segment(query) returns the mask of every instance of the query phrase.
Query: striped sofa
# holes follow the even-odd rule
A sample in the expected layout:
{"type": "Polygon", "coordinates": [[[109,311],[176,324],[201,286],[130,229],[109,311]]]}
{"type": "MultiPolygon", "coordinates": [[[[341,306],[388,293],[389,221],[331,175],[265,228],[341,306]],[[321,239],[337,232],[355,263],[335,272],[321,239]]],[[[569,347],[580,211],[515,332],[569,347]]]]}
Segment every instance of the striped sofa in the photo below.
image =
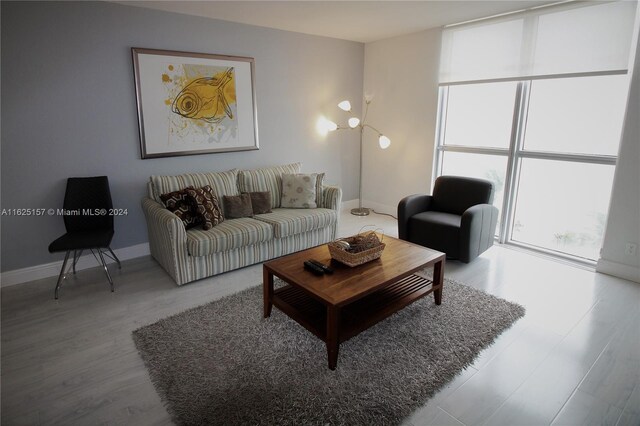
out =
{"type": "Polygon", "coordinates": [[[175,281],[179,285],[264,261],[331,241],[336,237],[342,192],[339,187],[323,186],[318,209],[292,209],[280,208],[281,188],[281,176],[285,173],[300,173],[300,163],[254,170],[233,170],[222,172],[190,174],[175,176],[151,176],[148,186],[148,197],[143,198],[142,205],[147,224],[151,254],[175,281]],[[190,185],[198,188],[209,184],[221,199],[223,195],[237,195],[242,192],[271,191],[272,213],[257,215],[251,218],[228,219],[207,231],[197,228],[186,230],[181,220],[174,214],[165,208],[160,199],[159,195],[181,189],[190,185]]]}

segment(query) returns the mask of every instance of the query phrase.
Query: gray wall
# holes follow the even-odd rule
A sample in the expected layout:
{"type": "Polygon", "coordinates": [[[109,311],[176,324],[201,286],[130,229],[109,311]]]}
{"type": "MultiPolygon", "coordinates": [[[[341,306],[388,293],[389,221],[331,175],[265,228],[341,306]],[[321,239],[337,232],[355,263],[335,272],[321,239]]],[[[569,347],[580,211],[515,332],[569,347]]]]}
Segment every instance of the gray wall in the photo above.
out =
{"type": "MultiPolygon", "coordinates": [[[[327,172],[326,182],[342,185],[345,201],[357,197],[358,138],[356,132],[343,132],[340,137],[319,135],[314,127],[319,116],[336,114],[336,102],[344,98],[362,100],[364,44],[114,4],[86,2],[2,2],[1,17],[2,102],[1,107],[1,208],[61,208],[67,176],[109,175],[114,207],[129,209],[129,215],[115,219],[116,233],[111,247],[120,248],[147,242],[147,231],[140,204],[149,175],[248,168],[301,161],[305,172],[327,172]],[[140,152],[130,47],[141,47],[254,57],[260,151],[140,160],[140,152]]],[[[1,270],[6,271],[47,263],[61,258],[47,253],[48,244],[64,232],[62,217],[3,217],[1,233],[1,270]]]]}

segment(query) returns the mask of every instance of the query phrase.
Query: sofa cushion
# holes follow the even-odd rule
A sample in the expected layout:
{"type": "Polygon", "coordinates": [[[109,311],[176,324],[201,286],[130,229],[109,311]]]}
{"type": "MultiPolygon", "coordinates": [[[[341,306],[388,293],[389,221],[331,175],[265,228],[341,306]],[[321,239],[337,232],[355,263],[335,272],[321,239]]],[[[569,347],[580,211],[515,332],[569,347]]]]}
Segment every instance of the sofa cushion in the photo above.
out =
{"type": "Polygon", "coordinates": [[[234,169],[224,172],[202,173],[186,174],[175,176],[151,176],[151,180],[156,201],[161,202],[160,195],[161,194],[177,191],[188,186],[199,188],[210,185],[217,196],[220,200],[225,195],[239,195],[237,182],[238,174],[238,170],[234,169]]]}
{"type": "Polygon", "coordinates": [[[280,207],[281,203],[282,189],[282,182],[281,178],[282,174],[295,174],[300,172],[301,166],[300,162],[292,164],[252,170],[242,170],[238,172],[238,185],[241,192],[257,192],[270,191],[271,195],[271,207],[274,208],[280,207]]]}
{"type": "Polygon", "coordinates": [[[229,219],[208,230],[192,229],[187,232],[187,249],[190,255],[195,256],[206,256],[211,254],[230,250],[267,241],[273,238],[274,234],[272,226],[267,223],[250,218],[240,218],[238,219],[229,219]]]}
{"type": "Polygon", "coordinates": [[[187,200],[188,196],[187,191],[195,188],[190,186],[181,190],[159,195],[160,198],[167,208],[170,211],[176,215],[183,223],[186,229],[189,229],[202,224],[203,218],[197,213],[197,209],[190,204],[187,200]]]}
{"type": "Polygon", "coordinates": [[[269,191],[264,191],[262,192],[254,192],[248,193],[251,199],[251,203],[253,214],[263,214],[272,212],[271,205],[271,195],[269,191]]]}
{"type": "Polygon", "coordinates": [[[226,217],[230,219],[234,218],[253,217],[253,210],[252,206],[251,197],[248,193],[243,193],[236,196],[223,196],[223,203],[225,207],[225,213],[226,217]]]}
{"type": "Polygon", "coordinates": [[[194,189],[193,186],[188,186],[188,187],[175,191],[168,193],[164,193],[160,195],[160,199],[168,210],[173,212],[175,210],[179,207],[179,205],[184,203],[186,199],[188,189],[194,189]]]}
{"type": "Polygon", "coordinates": [[[282,174],[282,194],[281,207],[286,208],[317,208],[316,193],[317,174],[282,174]]]}
{"type": "Polygon", "coordinates": [[[207,230],[215,226],[224,221],[218,198],[213,192],[212,188],[208,185],[203,186],[205,187],[195,189],[191,188],[185,189],[188,195],[187,200],[192,210],[196,211],[203,224],[203,229],[207,230]]]}
{"type": "Polygon", "coordinates": [[[253,218],[267,223],[273,226],[274,234],[276,238],[282,238],[297,234],[322,228],[333,225],[337,222],[337,211],[335,210],[321,208],[313,209],[289,209],[281,208],[274,209],[272,213],[257,215],[253,218]]]}

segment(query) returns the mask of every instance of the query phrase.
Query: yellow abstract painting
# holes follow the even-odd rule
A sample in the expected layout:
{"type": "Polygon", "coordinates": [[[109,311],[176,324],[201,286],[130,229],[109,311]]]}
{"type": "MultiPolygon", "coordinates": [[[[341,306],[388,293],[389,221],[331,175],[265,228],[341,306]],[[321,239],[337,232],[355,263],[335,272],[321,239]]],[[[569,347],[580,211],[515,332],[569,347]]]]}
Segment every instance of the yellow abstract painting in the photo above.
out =
{"type": "Polygon", "coordinates": [[[257,110],[253,85],[254,59],[247,57],[139,48],[132,48],[140,137],[141,155],[143,159],[172,156],[255,150],[259,149],[257,127],[257,110]]]}
{"type": "Polygon", "coordinates": [[[205,143],[217,143],[224,142],[236,136],[237,128],[235,75],[233,67],[227,67],[181,64],[177,65],[167,64],[166,68],[160,77],[167,91],[167,97],[164,103],[171,109],[169,131],[177,142],[185,138],[192,140],[194,131],[206,137],[205,143]]]}

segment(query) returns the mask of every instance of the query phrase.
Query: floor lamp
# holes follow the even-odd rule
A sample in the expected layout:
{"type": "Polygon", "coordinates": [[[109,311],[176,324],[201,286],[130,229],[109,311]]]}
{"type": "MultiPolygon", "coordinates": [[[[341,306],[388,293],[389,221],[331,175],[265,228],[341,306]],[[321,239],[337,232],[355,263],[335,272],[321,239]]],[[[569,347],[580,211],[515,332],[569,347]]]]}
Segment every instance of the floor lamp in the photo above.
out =
{"type": "MultiPolygon", "coordinates": [[[[356,117],[352,117],[348,119],[348,126],[340,126],[331,121],[327,121],[327,130],[332,131],[346,129],[358,129],[360,136],[359,183],[359,203],[358,208],[351,209],[351,214],[358,216],[366,216],[370,214],[370,209],[362,207],[362,186],[363,156],[363,133],[365,128],[369,128],[378,133],[379,138],[378,139],[380,148],[385,149],[389,147],[391,143],[390,139],[382,134],[381,132],[372,126],[366,123],[366,119],[369,106],[371,100],[365,98],[365,112],[362,120],[356,117]]],[[[343,110],[349,112],[351,111],[351,104],[347,99],[338,104],[338,107],[343,110]]]]}

